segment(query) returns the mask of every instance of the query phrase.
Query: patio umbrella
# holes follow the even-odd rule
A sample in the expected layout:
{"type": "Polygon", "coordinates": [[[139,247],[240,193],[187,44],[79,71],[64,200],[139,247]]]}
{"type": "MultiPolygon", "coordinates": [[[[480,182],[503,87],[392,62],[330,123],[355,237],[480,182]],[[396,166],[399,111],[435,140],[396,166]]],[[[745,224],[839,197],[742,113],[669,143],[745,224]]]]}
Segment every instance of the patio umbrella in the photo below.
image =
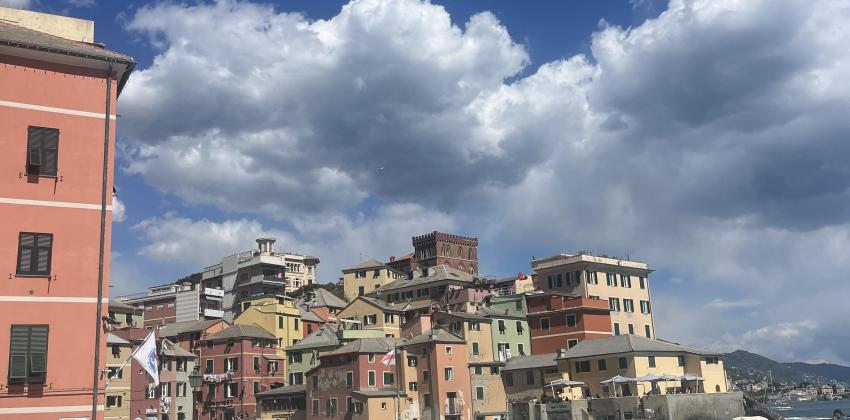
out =
{"type": "Polygon", "coordinates": [[[586,383],[579,381],[564,381],[563,379],[559,379],[554,381],[550,382],[550,388],[552,389],[553,399],[555,396],[555,392],[554,388],[556,387],[560,388],[569,387],[580,386],[586,383]]]}
{"type": "Polygon", "coordinates": [[[617,396],[616,388],[616,384],[622,384],[636,382],[635,378],[620,376],[622,375],[617,375],[609,379],[599,383],[604,384],[611,384],[614,388],[615,396],[617,396]]]}

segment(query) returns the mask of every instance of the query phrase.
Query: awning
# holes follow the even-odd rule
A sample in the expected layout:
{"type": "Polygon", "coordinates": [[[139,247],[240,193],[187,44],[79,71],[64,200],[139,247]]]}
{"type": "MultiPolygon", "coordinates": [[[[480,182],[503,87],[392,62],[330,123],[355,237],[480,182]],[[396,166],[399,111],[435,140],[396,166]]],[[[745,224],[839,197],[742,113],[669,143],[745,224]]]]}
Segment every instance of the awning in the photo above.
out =
{"type": "Polygon", "coordinates": [[[602,384],[609,384],[613,383],[618,384],[636,382],[635,378],[628,377],[624,377],[619,375],[616,376],[611,378],[607,380],[599,382],[602,384]]]}
{"type": "Polygon", "coordinates": [[[559,379],[554,381],[550,382],[549,386],[552,387],[557,387],[561,388],[566,387],[572,387],[585,385],[585,383],[580,381],[564,381],[563,379],[559,379]]]}
{"type": "Polygon", "coordinates": [[[263,357],[268,360],[285,360],[285,357],[275,354],[264,354],[263,357]]]}
{"type": "Polygon", "coordinates": [[[704,378],[701,377],[693,374],[686,374],[686,375],[678,377],[677,379],[679,379],[687,381],[704,381],[704,378]]]}

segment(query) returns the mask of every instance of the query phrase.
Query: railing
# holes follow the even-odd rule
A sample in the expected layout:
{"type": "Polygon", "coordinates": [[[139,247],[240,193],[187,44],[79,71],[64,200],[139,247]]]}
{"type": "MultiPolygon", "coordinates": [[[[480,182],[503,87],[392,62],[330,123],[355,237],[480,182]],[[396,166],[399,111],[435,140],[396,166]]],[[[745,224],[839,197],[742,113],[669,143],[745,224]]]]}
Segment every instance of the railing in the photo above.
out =
{"type": "Polygon", "coordinates": [[[208,288],[204,288],[204,294],[207,296],[224,298],[224,290],[220,289],[208,288]]]}
{"type": "Polygon", "coordinates": [[[221,318],[225,315],[223,310],[215,309],[205,308],[203,312],[204,316],[206,317],[210,317],[221,318]]]}
{"type": "Polygon", "coordinates": [[[449,399],[445,406],[445,415],[462,415],[463,411],[464,402],[461,400],[449,399]]]}

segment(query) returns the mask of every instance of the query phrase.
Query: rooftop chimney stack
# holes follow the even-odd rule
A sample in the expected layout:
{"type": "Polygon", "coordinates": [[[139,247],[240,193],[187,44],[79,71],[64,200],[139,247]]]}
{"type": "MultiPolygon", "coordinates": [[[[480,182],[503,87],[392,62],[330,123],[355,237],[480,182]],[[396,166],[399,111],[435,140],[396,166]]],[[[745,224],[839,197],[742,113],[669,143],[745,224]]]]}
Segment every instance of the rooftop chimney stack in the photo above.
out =
{"type": "Polygon", "coordinates": [[[259,250],[260,255],[272,255],[273,251],[273,244],[277,241],[273,238],[259,238],[255,240],[258,244],[259,250]]]}

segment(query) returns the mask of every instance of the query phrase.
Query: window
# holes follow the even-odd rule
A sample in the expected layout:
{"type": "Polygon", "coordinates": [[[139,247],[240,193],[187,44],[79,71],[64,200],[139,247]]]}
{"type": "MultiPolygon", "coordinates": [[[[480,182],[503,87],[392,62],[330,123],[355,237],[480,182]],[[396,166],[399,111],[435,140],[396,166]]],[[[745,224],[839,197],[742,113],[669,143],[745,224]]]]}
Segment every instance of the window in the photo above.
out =
{"type": "Polygon", "coordinates": [[[649,301],[640,300],[640,305],[641,313],[645,314],[649,314],[650,312],[650,305],[649,301]]]}
{"type": "Polygon", "coordinates": [[[444,379],[448,381],[452,381],[453,379],[453,368],[451,367],[448,367],[444,368],[444,379]]]}
{"type": "Polygon", "coordinates": [[[504,375],[504,378],[506,386],[513,386],[513,375],[512,373],[508,373],[504,375]]]}
{"type": "Polygon", "coordinates": [[[187,394],[187,384],[184,382],[180,382],[176,384],[176,387],[177,397],[185,397],[187,394]]]}
{"type": "Polygon", "coordinates": [[[614,335],[620,335],[620,327],[619,323],[615,323],[617,322],[613,323],[613,331],[614,335]]]}
{"type": "Polygon", "coordinates": [[[516,331],[518,335],[523,335],[523,331],[524,331],[523,325],[521,321],[515,321],[516,331]]]}
{"type": "Polygon", "coordinates": [[[620,357],[618,360],[618,364],[620,369],[627,369],[628,367],[628,361],[626,357],[620,357]]]}
{"type": "Polygon", "coordinates": [[[498,320],[498,328],[500,335],[504,335],[506,332],[506,328],[505,321],[503,320],[498,320]]]}
{"type": "Polygon", "coordinates": [[[535,384],[535,378],[534,371],[532,370],[527,370],[526,373],[526,377],[527,383],[528,385],[532,385],[535,384]]]}
{"type": "Polygon", "coordinates": [[[417,365],[417,361],[418,359],[414,356],[407,356],[407,365],[410,367],[416,367],[417,365]]]}
{"type": "MultiPolygon", "coordinates": [[[[217,392],[216,384],[212,383],[211,382],[208,386],[207,400],[208,399],[215,399],[216,397],[216,390],[217,392]]],[[[153,397],[149,397],[147,398],[151,398],[153,397]]]]}
{"type": "Polygon", "coordinates": [[[206,366],[205,369],[205,373],[207,373],[209,374],[213,372],[213,360],[211,359],[207,359],[205,362],[206,366]]]}
{"type": "Polygon", "coordinates": [[[335,398],[330,398],[327,402],[326,410],[327,412],[327,416],[333,416],[337,414],[337,399],[335,398]]]}
{"type": "Polygon", "coordinates": [[[705,363],[708,364],[719,364],[719,357],[715,357],[706,357],[705,359],[705,363]]]}
{"type": "Polygon", "coordinates": [[[256,373],[260,373],[261,369],[260,357],[256,356],[254,356],[253,359],[253,366],[254,370],[256,373]]]}
{"type": "Polygon", "coordinates": [[[476,375],[481,375],[483,372],[482,367],[478,366],[475,366],[473,369],[473,374],[476,375]]]}
{"type": "Polygon", "coordinates": [[[499,367],[497,366],[494,366],[490,367],[490,374],[493,375],[498,375],[499,373],[499,367]]]}
{"type": "Polygon", "coordinates": [[[597,365],[599,371],[603,371],[607,370],[607,366],[606,361],[605,359],[599,359],[597,362],[598,367],[597,365]]]}
{"type": "Polygon", "coordinates": [[[260,387],[260,382],[258,381],[254,381],[253,384],[253,395],[259,394],[261,390],[260,387]]]}
{"type": "Polygon", "coordinates": [[[523,343],[519,343],[517,344],[518,348],[518,352],[520,356],[525,356],[524,345],[523,343]]]}
{"type": "Polygon", "coordinates": [[[171,395],[170,383],[161,383],[160,386],[160,395],[162,396],[166,396],[166,397],[171,395]]]}
{"type": "Polygon", "coordinates": [[[294,329],[295,331],[299,331],[300,329],[300,320],[296,318],[292,321],[294,321],[294,329]]]}
{"type": "Polygon", "coordinates": [[[176,370],[180,372],[185,372],[187,368],[187,361],[184,359],[177,359],[176,362],[176,370]]]}
{"type": "Polygon", "coordinates": [[[117,345],[112,345],[111,348],[112,357],[115,358],[120,358],[120,347],[117,345]]]}
{"type": "Polygon", "coordinates": [[[366,271],[364,270],[362,271],[357,271],[355,274],[355,278],[365,278],[366,276],[366,271]]]}
{"type": "Polygon", "coordinates": [[[368,371],[368,386],[373,387],[377,386],[376,385],[376,371],[372,370],[368,371]]]}
{"type": "Polygon", "coordinates": [[[639,277],[639,285],[640,289],[645,289],[646,287],[646,281],[645,277],[639,277]]]}
{"type": "Polygon", "coordinates": [[[446,346],[445,349],[445,354],[450,355],[453,353],[453,350],[451,346],[446,346]]]}
{"type": "Polygon", "coordinates": [[[581,361],[579,362],[575,362],[575,369],[577,373],[584,373],[589,372],[591,371],[590,362],[591,361],[581,361]]]}
{"type": "Polygon", "coordinates": [[[238,383],[228,383],[226,384],[225,385],[225,398],[233,398],[237,396],[238,396],[238,383]]]}
{"type": "Polygon", "coordinates": [[[590,271],[586,271],[586,282],[589,284],[598,284],[597,272],[590,271]]]}
{"type": "Polygon", "coordinates": [[[611,311],[618,312],[620,311],[620,303],[619,298],[614,297],[610,297],[612,298],[609,298],[609,307],[611,311]]]}
{"type": "Polygon", "coordinates": [[[607,286],[611,287],[615,287],[617,286],[616,275],[615,273],[606,273],[606,276],[607,286]]]}
{"type": "Polygon", "coordinates": [[[53,235],[44,233],[20,232],[19,237],[18,257],[16,274],[24,276],[50,276],[51,271],[53,235]]]}
{"type": "Polygon", "coordinates": [[[289,384],[292,385],[298,385],[303,384],[303,373],[301,372],[291,372],[289,375],[289,384]]]}
{"type": "Polygon", "coordinates": [[[623,299],[623,305],[625,312],[633,313],[634,311],[633,299],[623,299]]]}
{"type": "Polygon", "coordinates": [[[432,406],[431,395],[426,393],[427,394],[423,394],[423,406],[426,407],[430,407],[432,406]]]}
{"type": "Polygon", "coordinates": [[[9,383],[44,383],[46,372],[48,336],[48,325],[11,325],[9,368],[9,383]]]}
{"type": "Polygon", "coordinates": [[[269,361],[268,364],[268,369],[269,373],[272,373],[277,372],[278,368],[278,362],[276,361],[269,361]]]}
{"type": "Polygon", "coordinates": [[[394,384],[394,374],[391,372],[384,372],[383,375],[383,385],[385,386],[394,384]]]}
{"type": "Polygon", "coordinates": [[[232,371],[234,372],[238,370],[238,358],[235,357],[232,357],[224,359],[224,370],[225,372],[232,371]]]}
{"type": "Polygon", "coordinates": [[[346,409],[348,412],[352,412],[355,411],[354,404],[353,406],[353,401],[351,397],[346,397],[346,409]]]}
{"type": "Polygon", "coordinates": [[[364,315],[364,325],[375,325],[377,321],[377,315],[375,314],[364,315]]]}
{"type": "Polygon", "coordinates": [[[358,296],[362,296],[365,295],[365,290],[364,286],[359,286],[358,289],[358,296]]]}
{"type": "Polygon", "coordinates": [[[319,409],[320,401],[317,399],[313,399],[312,401],[312,405],[311,409],[312,415],[317,416],[319,415],[319,409]]]}
{"type": "Polygon", "coordinates": [[[120,379],[123,377],[123,369],[117,366],[109,366],[111,367],[107,367],[107,378],[120,379]]]}
{"type": "Polygon", "coordinates": [[[472,354],[475,355],[480,355],[479,344],[478,342],[472,342],[472,354]]]}
{"type": "Polygon", "coordinates": [[[393,323],[394,321],[394,315],[390,313],[385,313],[384,315],[385,321],[383,322],[388,323],[393,323]]]}
{"type": "MultiPolygon", "coordinates": [[[[151,383],[146,387],[146,391],[145,398],[148,399],[152,399],[157,398],[157,392],[158,388],[153,386],[153,383],[151,383]]],[[[212,392],[214,391],[214,387],[213,389],[211,385],[212,392]]]]}
{"type": "Polygon", "coordinates": [[[550,322],[549,318],[541,318],[540,322],[542,331],[548,331],[550,328],[550,322]]]}
{"type": "Polygon", "coordinates": [[[620,283],[621,287],[627,288],[631,288],[631,278],[629,275],[621,274],[620,279],[620,283]]]}
{"type": "Polygon", "coordinates": [[[469,321],[468,324],[469,330],[472,331],[480,331],[480,322],[478,321],[469,321]]]}
{"type": "Polygon", "coordinates": [[[353,388],[353,372],[346,372],[346,388],[353,388]]]}
{"type": "Polygon", "coordinates": [[[58,163],[58,151],[59,129],[51,128],[28,126],[27,154],[26,158],[27,166],[27,175],[55,177],[57,175],[58,163]]]}
{"type": "Polygon", "coordinates": [[[294,351],[289,353],[289,362],[290,364],[297,363],[301,363],[303,359],[302,353],[299,351],[294,351]]]}
{"type": "Polygon", "coordinates": [[[655,356],[647,356],[646,358],[649,363],[649,367],[654,368],[655,366],[655,356]]]}
{"type": "Polygon", "coordinates": [[[635,334],[634,333],[634,325],[630,323],[628,325],[628,333],[631,335],[635,334]]]}
{"type": "Polygon", "coordinates": [[[311,375],[311,381],[312,389],[313,391],[317,391],[319,388],[318,377],[317,375],[313,375],[312,377],[311,375]]]}
{"type": "Polygon", "coordinates": [[[681,355],[679,356],[677,356],[677,360],[679,368],[680,367],[684,367],[685,365],[685,357],[681,355]]]}
{"type": "Polygon", "coordinates": [[[576,339],[569,339],[567,343],[568,350],[569,349],[573,347],[578,344],[578,340],[576,339]]]}
{"type": "Polygon", "coordinates": [[[484,388],[480,386],[476,386],[478,387],[475,387],[475,391],[476,399],[480,400],[484,400],[484,388]]]}
{"type": "Polygon", "coordinates": [[[647,323],[645,326],[645,335],[647,338],[651,338],[651,329],[649,325],[647,323]]]}
{"type": "Polygon", "coordinates": [[[374,363],[375,359],[375,355],[374,353],[370,353],[367,355],[367,359],[369,363],[374,363]]]}
{"type": "Polygon", "coordinates": [[[378,269],[375,269],[373,273],[373,278],[377,278],[379,277],[382,270],[378,269]]]}
{"type": "Polygon", "coordinates": [[[106,407],[109,408],[117,407],[121,407],[122,403],[122,397],[120,396],[106,396],[106,407]]]}
{"type": "Polygon", "coordinates": [[[520,311],[524,308],[523,307],[522,300],[516,300],[515,303],[515,310],[520,311]]]}
{"type": "Polygon", "coordinates": [[[559,272],[559,274],[554,274],[547,277],[548,286],[550,289],[554,288],[558,288],[562,287],[562,276],[559,272]]]}
{"type": "Polygon", "coordinates": [[[430,375],[428,370],[424,370],[422,374],[423,381],[429,381],[430,379],[430,375]]]}
{"type": "Polygon", "coordinates": [[[575,327],[577,324],[576,315],[571,314],[566,316],[566,323],[567,327],[575,327]]]}

